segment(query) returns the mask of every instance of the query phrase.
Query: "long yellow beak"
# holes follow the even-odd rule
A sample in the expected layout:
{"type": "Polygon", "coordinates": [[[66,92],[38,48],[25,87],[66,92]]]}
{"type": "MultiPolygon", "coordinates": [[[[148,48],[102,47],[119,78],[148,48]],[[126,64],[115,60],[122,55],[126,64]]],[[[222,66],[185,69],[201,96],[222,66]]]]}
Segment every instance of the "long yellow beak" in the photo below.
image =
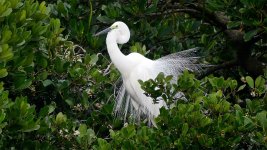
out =
{"type": "Polygon", "coordinates": [[[110,26],[109,28],[107,28],[95,34],[94,36],[98,36],[109,32],[111,30],[110,26]]]}

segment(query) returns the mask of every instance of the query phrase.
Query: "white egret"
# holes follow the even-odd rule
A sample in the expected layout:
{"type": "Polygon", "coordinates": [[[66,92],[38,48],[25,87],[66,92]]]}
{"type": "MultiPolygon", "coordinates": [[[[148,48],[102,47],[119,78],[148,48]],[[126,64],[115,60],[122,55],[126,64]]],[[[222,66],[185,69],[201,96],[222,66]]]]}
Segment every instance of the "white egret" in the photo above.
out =
{"type": "Polygon", "coordinates": [[[193,71],[197,71],[201,69],[202,65],[198,64],[194,64],[195,58],[190,55],[195,52],[197,48],[192,49],[168,55],[156,60],[149,59],[138,53],[130,53],[129,55],[125,55],[119,50],[118,44],[123,44],[129,41],[130,35],[130,31],[126,24],[122,22],[118,21],[113,24],[108,28],[94,35],[97,36],[108,32],[106,39],[107,50],[112,61],[121,74],[123,82],[122,86],[119,89],[118,95],[116,97],[116,102],[114,112],[117,116],[124,118],[125,121],[128,116],[134,117],[135,121],[140,121],[140,117],[143,116],[148,119],[149,123],[155,125],[154,118],[159,115],[161,106],[165,106],[165,102],[162,100],[155,104],[151,98],[145,95],[143,90],[140,85],[138,81],[139,79],[145,81],[150,79],[154,79],[161,71],[166,75],[173,75],[173,82],[176,82],[178,75],[182,73],[185,69],[193,71]]]}

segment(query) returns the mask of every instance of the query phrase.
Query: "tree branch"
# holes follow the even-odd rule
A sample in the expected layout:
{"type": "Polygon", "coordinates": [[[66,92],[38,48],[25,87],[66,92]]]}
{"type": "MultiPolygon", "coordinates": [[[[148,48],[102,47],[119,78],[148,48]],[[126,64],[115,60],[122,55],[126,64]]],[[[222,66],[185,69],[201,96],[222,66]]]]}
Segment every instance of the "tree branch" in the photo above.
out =
{"type": "MultiPolygon", "coordinates": [[[[202,18],[207,22],[211,23],[211,24],[224,30],[228,29],[227,28],[227,24],[229,20],[227,16],[226,16],[221,12],[211,12],[206,9],[204,9],[206,8],[200,5],[198,5],[194,4],[196,5],[191,4],[190,6],[189,4],[189,8],[195,9],[199,11],[202,14],[200,15],[201,14],[196,14],[196,17],[202,18]]],[[[195,14],[190,14],[193,15],[195,14]]]]}
{"type": "Polygon", "coordinates": [[[172,14],[177,13],[190,13],[188,14],[192,13],[196,13],[196,14],[199,12],[193,9],[189,9],[185,8],[186,9],[178,9],[168,10],[160,12],[147,14],[145,15],[151,17],[155,17],[159,16],[172,14]]]}
{"type": "Polygon", "coordinates": [[[197,79],[201,79],[210,74],[214,73],[216,71],[227,68],[232,68],[234,66],[238,65],[237,60],[231,60],[233,61],[229,61],[224,63],[220,65],[217,65],[208,69],[203,73],[197,76],[197,79]]]}
{"type": "Polygon", "coordinates": [[[190,15],[194,18],[203,20],[211,25],[221,29],[221,32],[224,32],[226,37],[227,43],[227,48],[235,52],[237,57],[231,62],[227,62],[212,69],[207,72],[208,74],[217,70],[221,68],[230,67],[236,65],[238,65],[242,67],[251,74],[256,75],[262,74],[263,70],[266,66],[254,57],[251,56],[252,49],[256,42],[262,39],[267,36],[267,34],[265,31],[261,31],[253,38],[249,41],[245,41],[243,37],[244,37],[244,31],[242,30],[227,29],[227,25],[229,21],[229,17],[222,12],[211,12],[205,8],[205,4],[200,2],[196,3],[191,3],[181,4],[177,2],[174,3],[170,3],[164,7],[164,11],[155,13],[148,14],[145,16],[156,17],[154,16],[168,15],[178,13],[185,13],[190,15]]]}

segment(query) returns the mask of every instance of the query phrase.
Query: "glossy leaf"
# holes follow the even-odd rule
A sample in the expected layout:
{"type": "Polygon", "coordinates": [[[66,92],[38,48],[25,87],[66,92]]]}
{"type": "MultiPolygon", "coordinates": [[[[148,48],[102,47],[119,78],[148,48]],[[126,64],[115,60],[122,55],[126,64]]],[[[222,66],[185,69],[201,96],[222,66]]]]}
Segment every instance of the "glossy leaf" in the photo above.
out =
{"type": "Polygon", "coordinates": [[[258,32],[258,30],[252,30],[250,31],[245,33],[244,38],[245,41],[248,41],[252,39],[258,32]]]}
{"type": "Polygon", "coordinates": [[[250,88],[254,88],[254,81],[250,76],[246,76],[246,81],[248,84],[250,88]]]}
{"type": "Polygon", "coordinates": [[[0,69],[0,78],[3,78],[7,76],[8,74],[7,69],[0,69]]]}

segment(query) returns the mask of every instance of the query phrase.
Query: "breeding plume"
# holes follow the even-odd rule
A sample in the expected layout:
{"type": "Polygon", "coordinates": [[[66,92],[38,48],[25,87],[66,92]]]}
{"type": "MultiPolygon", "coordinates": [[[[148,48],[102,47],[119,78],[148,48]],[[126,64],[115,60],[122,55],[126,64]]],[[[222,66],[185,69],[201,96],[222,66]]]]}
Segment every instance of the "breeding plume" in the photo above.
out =
{"type": "Polygon", "coordinates": [[[125,23],[118,21],[113,24],[108,28],[96,34],[95,37],[101,34],[108,33],[106,39],[107,50],[112,61],[115,66],[121,74],[123,82],[116,97],[116,103],[114,109],[114,114],[126,120],[129,116],[137,122],[144,117],[151,123],[155,125],[154,118],[159,115],[161,106],[165,106],[165,102],[161,99],[158,104],[153,103],[153,99],[145,95],[138,81],[139,80],[145,81],[151,79],[155,79],[158,74],[162,72],[166,75],[173,75],[173,79],[172,82],[176,82],[178,75],[182,73],[186,69],[192,71],[197,71],[201,69],[202,65],[198,64],[194,64],[195,60],[195,57],[191,57],[193,53],[197,50],[197,48],[191,49],[184,51],[168,55],[158,59],[154,60],[149,59],[138,53],[130,53],[129,55],[125,55],[119,50],[118,44],[123,44],[129,41],[130,35],[130,31],[128,27],[125,23]]]}

